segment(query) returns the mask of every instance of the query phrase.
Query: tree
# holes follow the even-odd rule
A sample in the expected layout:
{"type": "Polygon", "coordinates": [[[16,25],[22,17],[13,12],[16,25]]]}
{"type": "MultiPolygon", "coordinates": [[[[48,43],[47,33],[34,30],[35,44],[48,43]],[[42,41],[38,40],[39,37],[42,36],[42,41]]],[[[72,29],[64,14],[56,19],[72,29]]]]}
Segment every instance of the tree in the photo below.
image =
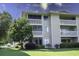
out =
{"type": "Polygon", "coordinates": [[[9,41],[7,40],[9,27],[12,19],[11,15],[7,12],[4,12],[0,14],[0,43],[2,40],[2,43],[6,43],[4,42],[9,41]]]}
{"type": "Polygon", "coordinates": [[[20,43],[24,43],[22,42],[29,40],[27,41],[32,41],[33,36],[32,33],[32,26],[28,24],[28,20],[27,22],[26,18],[23,17],[13,22],[13,25],[12,23],[10,31],[11,39],[12,37],[13,41],[16,41],[20,43]]]}

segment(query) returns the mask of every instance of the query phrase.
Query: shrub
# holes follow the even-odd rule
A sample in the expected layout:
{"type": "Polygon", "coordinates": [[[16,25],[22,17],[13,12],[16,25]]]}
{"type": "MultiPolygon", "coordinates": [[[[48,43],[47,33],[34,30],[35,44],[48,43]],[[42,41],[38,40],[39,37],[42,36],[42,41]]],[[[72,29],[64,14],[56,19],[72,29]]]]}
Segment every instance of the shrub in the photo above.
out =
{"type": "Polygon", "coordinates": [[[47,48],[51,48],[51,44],[46,44],[47,48]]]}
{"type": "Polygon", "coordinates": [[[62,43],[61,45],[60,43],[60,48],[79,48],[79,43],[62,43]]]}
{"type": "Polygon", "coordinates": [[[36,45],[34,43],[30,42],[26,44],[25,45],[25,49],[32,50],[30,49],[35,49],[36,47],[36,45]]]}
{"type": "Polygon", "coordinates": [[[4,45],[4,43],[0,43],[0,45],[4,45]]]}
{"type": "Polygon", "coordinates": [[[60,48],[59,45],[60,44],[55,44],[55,48],[60,48]]]}
{"type": "Polygon", "coordinates": [[[46,47],[43,45],[37,45],[36,48],[41,49],[46,47]]]}

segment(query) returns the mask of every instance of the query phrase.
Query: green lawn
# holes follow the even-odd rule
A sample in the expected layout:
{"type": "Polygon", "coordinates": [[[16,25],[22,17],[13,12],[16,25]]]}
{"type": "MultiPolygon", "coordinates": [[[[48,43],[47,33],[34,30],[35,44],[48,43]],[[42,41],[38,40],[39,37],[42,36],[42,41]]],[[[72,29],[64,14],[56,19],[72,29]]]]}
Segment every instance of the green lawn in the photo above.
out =
{"type": "Polygon", "coordinates": [[[79,56],[79,48],[72,48],[74,49],[70,48],[72,49],[42,49],[30,50],[24,51],[26,50],[22,50],[10,49],[0,49],[0,56],[79,56]]]}

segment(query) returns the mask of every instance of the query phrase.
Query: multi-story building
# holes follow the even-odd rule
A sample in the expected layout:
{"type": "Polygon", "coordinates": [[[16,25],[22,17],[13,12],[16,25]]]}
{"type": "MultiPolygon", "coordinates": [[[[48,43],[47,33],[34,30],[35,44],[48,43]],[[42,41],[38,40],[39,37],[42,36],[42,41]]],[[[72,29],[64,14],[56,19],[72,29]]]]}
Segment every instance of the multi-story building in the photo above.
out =
{"type": "Polygon", "coordinates": [[[66,13],[62,12],[54,12],[44,13],[40,13],[26,12],[28,13],[24,12],[23,15],[24,17],[25,15],[28,19],[29,24],[32,25],[33,35],[34,38],[33,39],[34,42],[39,45],[44,45],[46,47],[47,44],[50,44],[51,46],[51,48],[55,48],[56,43],[57,44],[65,43],[69,43],[73,42],[71,43],[78,42],[79,42],[79,15],[75,14],[66,13]]]}

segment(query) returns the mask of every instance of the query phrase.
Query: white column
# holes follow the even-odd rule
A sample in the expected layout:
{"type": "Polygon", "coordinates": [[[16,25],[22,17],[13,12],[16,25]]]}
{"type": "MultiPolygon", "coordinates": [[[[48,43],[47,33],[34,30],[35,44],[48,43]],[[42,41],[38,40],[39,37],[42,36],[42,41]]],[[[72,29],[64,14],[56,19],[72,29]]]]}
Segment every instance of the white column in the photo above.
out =
{"type": "Polygon", "coordinates": [[[41,18],[42,22],[42,39],[43,43],[42,41],[43,45],[45,45],[44,38],[44,18],[42,14],[41,18]]]}
{"type": "Polygon", "coordinates": [[[76,18],[77,30],[78,41],[79,43],[79,16],[76,16],[76,18]]]}
{"type": "Polygon", "coordinates": [[[51,14],[51,20],[50,18],[51,24],[51,36],[52,44],[52,48],[55,48],[55,44],[60,44],[61,42],[61,35],[60,30],[61,32],[60,27],[60,22],[59,15],[57,14],[51,14]]]}
{"type": "Polygon", "coordinates": [[[43,40],[43,46],[44,44],[46,48],[46,44],[49,44],[49,37],[46,35],[48,35],[46,26],[48,26],[48,24],[46,22],[45,24],[44,15],[42,15],[42,28],[43,40]]]}

